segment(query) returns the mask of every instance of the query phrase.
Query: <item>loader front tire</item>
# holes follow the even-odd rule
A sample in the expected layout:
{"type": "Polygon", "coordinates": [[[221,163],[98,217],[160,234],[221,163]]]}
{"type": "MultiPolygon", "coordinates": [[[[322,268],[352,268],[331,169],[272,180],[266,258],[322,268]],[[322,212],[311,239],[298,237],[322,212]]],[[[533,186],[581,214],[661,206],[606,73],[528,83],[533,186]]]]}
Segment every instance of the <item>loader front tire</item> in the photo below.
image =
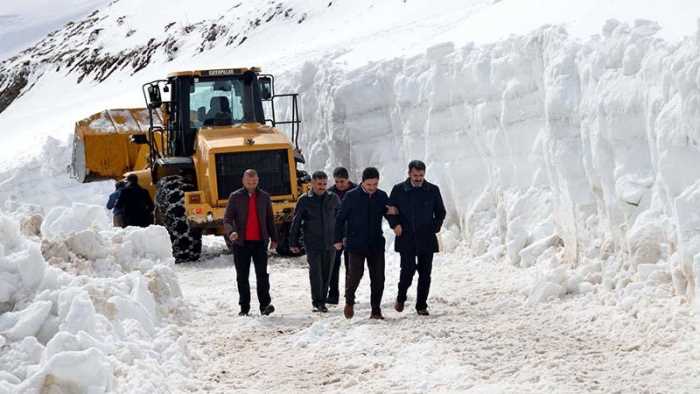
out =
{"type": "Polygon", "coordinates": [[[202,244],[202,234],[201,230],[191,226],[187,219],[185,207],[185,192],[195,190],[194,186],[186,181],[182,176],[167,176],[158,181],[156,195],[155,194],[157,216],[167,230],[171,240],[173,257],[175,258],[176,263],[189,262],[198,260],[201,254],[202,244]]]}

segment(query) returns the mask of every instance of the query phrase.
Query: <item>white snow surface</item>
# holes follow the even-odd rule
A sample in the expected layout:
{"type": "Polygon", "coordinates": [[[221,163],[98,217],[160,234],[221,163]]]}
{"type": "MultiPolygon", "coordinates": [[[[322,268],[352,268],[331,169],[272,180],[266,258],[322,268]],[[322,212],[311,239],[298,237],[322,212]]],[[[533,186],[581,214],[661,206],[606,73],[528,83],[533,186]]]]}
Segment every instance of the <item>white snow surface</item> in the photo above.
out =
{"type": "MultiPolygon", "coordinates": [[[[204,392],[421,392],[514,393],[693,393],[700,390],[700,373],[696,367],[700,358],[696,320],[672,293],[671,285],[643,286],[638,302],[624,307],[616,294],[597,285],[592,292],[529,305],[522,291],[526,281],[521,268],[484,259],[473,259],[466,244],[435,258],[430,301],[431,317],[421,318],[414,313],[415,287],[411,287],[405,312],[397,313],[393,309],[399,272],[399,255],[388,253],[383,308],[386,320],[380,322],[369,320],[369,285],[365,279],[358,290],[355,319],[345,320],[341,307],[331,307],[328,315],[311,314],[307,264],[303,259],[272,259],[269,267],[272,300],[278,311],[268,317],[238,317],[235,290],[236,277],[230,255],[217,256],[217,249],[224,249],[223,239],[205,239],[205,260],[198,264],[176,266],[185,296],[193,305],[193,324],[185,328],[193,354],[198,354],[197,375],[205,381],[199,389],[204,392]]],[[[440,236],[443,243],[450,236],[449,232],[440,236]]]]}

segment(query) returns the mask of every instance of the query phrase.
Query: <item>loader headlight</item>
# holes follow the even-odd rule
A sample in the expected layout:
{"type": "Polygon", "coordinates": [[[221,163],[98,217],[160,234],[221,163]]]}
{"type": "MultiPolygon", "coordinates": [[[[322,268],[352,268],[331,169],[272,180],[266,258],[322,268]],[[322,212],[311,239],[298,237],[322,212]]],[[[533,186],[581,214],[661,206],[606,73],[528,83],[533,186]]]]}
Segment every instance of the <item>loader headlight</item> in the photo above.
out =
{"type": "Polygon", "coordinates": [[[201,195],[198,193],[192,193],[188,194],[188,202],[191,204],[200,204],[201,202],[201,195]]]}

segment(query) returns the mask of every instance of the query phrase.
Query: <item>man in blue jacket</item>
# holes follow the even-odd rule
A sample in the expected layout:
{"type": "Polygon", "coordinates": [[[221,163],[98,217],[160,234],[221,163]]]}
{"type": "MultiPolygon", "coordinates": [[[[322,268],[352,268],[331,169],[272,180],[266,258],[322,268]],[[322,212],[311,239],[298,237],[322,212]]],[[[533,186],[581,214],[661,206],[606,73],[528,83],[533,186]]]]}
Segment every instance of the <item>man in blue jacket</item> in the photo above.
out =
{"type": "Polygon", "coordinates": [[[344,311],[345,318],[351,319],[354,314],[355,293],[363,275],[365,260],[368,267],[371,285],[371,319],[383,319],[381,311],[381,299],[383,294],[385,277],[385,241],[382,230],[382,217],[390,221],[390,216],[397,213],[395,208],[389,206],[389,199],[386,193],[378,188],[379,176],[378,170],[373,167],[367,167],[362,174],[362,182],[359,187],[347,192],[341,204],[335,226],[335,250],[341,250],[344,246],[348,253],[349,258],[346,276],[346,303],[344,311]],[[345,237],[345,245],[342,244],[345,237]]]}
{"type": "Polygon", "coordinates": [[[113,226],[122,228],[126,227],[125,224],[123,214],[123,209],[116,209],[116,204],[118,200],[122,190],[127,183],[124,181],[117,181],[115,184],[115,191],[110,194],[106,207],[112,211],[113,215],[113,226]]]}
{"type": "Polygon", "coordinates": [[[421,161],[415,160],[409,163],[408,179],[394,186],[390,196],[391,205],[395,206],[400,214],[394,218],[392,225],[396,236],[395,249],[401,255],[401,270],[395,309],[399,312],[403,311],[408,289],[411,285],[415,272],[419,275],[418,280],[417,297],[415,307],[418,314],[424,316],[429,315],[427,301],[431,280],[433,254],[439,250],[436,233],[440,232],[446,213],[439,187],[425,180],[426,165],[421,161]]]}

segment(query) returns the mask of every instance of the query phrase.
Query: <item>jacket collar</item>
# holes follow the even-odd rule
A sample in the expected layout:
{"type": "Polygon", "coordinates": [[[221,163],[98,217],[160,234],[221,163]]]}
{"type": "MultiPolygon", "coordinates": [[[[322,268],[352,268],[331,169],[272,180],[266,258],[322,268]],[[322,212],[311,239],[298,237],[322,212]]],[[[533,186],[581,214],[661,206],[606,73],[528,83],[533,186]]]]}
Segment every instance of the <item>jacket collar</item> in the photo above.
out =
{"type": "Polygon", "coordinates": [[[328,194],[329,193],[328,190],[324,191],[322,194],[317,196],[313,191],[311,188],[307,193],[308,196],[311,197],[320,197],[325,198],[328,194]]]}
{"type": "Polygon", "coordinates": [[[362,192],[368,196],[370,196],[370,197],[376,194],[376,190],[374,193],[369,193],[363,186],[361,182],[358,187],[359,187],[362,192]]]}
{"type": "MultiPolygon", "coordinates": [[[[404,191],[410,191],[414,188],[412,184],[411,183],[410,178],[407,178],[403,183],[403,187],[404,191]]],[[[422,187],[424,191],[430,191],[432,187],[432,183],[431,185],[427,180],[424,180],[422,187]]]]}
{"type": "MultiPolygon", "coordinates": [[[[249,196],[249,194],[247,190],[243,187],[241,187],[235,192],[234,193],[243,195],[248,196],[249,196]]],[[[261,189],[259,187],[255,189],[255,194],[258,195],[261,193],[261,189]]]]}
{"type": "Polygon", "coordinates": [[[336,186],[337,185],[332,185],[331,187],[327,189],[329,191],[342,193],[346,193],[352,190],[358,186],[358,184],[356,184],[350,181],[348,181],[348,188],[342,191],[339,190],[336,186]]]}

